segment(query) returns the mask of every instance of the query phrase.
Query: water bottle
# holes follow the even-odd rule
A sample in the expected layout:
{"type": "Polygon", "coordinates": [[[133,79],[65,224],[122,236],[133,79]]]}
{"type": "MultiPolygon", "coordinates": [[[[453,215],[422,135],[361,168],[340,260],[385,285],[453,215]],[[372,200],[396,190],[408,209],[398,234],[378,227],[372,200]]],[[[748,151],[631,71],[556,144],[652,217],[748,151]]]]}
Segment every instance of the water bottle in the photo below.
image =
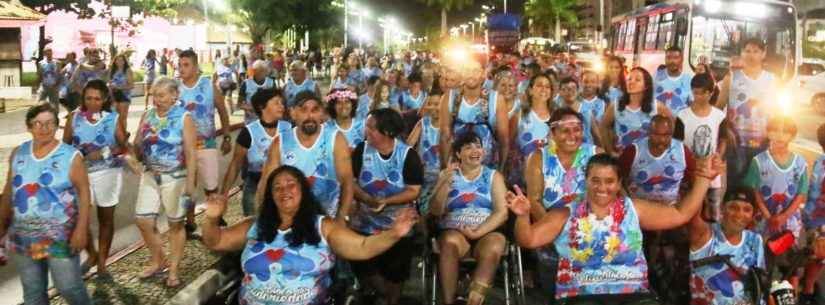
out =
{"type": "Polygon", "coordinates": [[[795,299],[793,286],[786,280],[780,281],[773,281],[771,286],[770,293],[774,300],[776,305],[795,305],[797,304],[795,299]]]}

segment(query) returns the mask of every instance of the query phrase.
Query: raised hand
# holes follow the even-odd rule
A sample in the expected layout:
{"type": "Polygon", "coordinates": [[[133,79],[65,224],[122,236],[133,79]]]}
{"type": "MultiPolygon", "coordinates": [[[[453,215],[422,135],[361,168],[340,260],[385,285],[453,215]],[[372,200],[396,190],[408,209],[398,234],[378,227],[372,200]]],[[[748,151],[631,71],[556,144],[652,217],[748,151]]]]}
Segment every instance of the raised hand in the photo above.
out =
{"type": "Polygon", "coordinates": [[[390,229],[399,238],[407,235],[409,232],[417,222],[419,217],[417,212],[412,208],[404,208],[406,209],[399,210],[396,218],[390,229]]]}
{"type": "Polygon", "coordinates": [[[208,197],[206,204],[207,206],[205,213],[207,218],[215,219],[219,218],[223,215],[226,210],[227,206],[227,197],[221,194],[213,194],[208,197]]]}
{"type": "Polygon", "coordinates": [[[515,193],[509,191],[506,195],[505,198],[507,202],[507,207],[517,216],[528,215],[530,210],[530,205],[529,201],[523,193],[519,186],[514,185],[515,189],[515,193]]]}

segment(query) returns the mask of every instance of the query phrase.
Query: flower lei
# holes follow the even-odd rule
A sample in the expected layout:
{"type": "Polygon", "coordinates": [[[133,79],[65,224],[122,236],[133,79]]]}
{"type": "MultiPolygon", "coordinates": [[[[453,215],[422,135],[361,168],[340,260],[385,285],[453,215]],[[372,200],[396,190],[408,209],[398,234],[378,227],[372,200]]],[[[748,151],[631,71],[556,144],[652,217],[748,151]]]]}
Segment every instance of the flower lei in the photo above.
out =
{"type": "Polygon", "coordinates": [[[324,98],[324,102],[329,103],[332,101],[335,101],[341,99],[353,100],[357,100],[358,98],[356,94],[353,91],[349,90],[339,90],[329,94],[324,98]]]}
{"type": "Polygon", "coordinates": [[[98,120],[102,118],[102,113],[100,112],[81,111],[78,115],[84,118],[89,122],[93,124],[97,122],[98,120]]]}
{"type": "MultiPolygon", "coordinates": [[[[582,201],[577,207],[568,234],[568,246],[570,247],[572,256],[575,261],[586,262],[594,254],[594,250],[590,245],[593,241],[593,235],[594,227],[602,226],[596,218],[595,214],[591,214],[589,210],[587,201],[582,201]],[[579,237],[581,237],[583,243],[579,243],[579,237]]],[[[622,241],[619,236],[621,229],[620,227],[626,215],[624,199],[618,199],[610,205],[609,214],[602,223],[609,227],[609,235],[604,245],[604,249],[607,253],[602,260],[605,264],[611,262],[619,252],[622,241]]]]}

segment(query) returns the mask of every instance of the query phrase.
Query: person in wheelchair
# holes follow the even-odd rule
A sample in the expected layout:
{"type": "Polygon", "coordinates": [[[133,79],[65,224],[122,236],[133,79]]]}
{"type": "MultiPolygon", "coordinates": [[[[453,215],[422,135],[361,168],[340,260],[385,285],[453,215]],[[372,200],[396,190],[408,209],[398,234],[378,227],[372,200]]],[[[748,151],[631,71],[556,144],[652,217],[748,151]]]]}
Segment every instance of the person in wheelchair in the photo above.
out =
{"type": "MultiPolygon", "coordinates": [[[[759,233],[746,229],[753,223],[756,201],[752,190],[745,187],[738,187],[728,191],[721,207],[722,218],[720,223],[709,223],[702,218],[702,213],[697,213],[688,225],[690,248],[690,259],[693,264],[690,281],[691,304],[723,305],[746,304],[756,304],[753,299],[763,297],[754,293],[754,283],[744,274],[754,268],[765,269],[765,261],[763,240],[759,233]],[[698,267],[697,261],[711,257],[729,255],[729,261],[738,270],[733,270],[724,261],[698,267]]],[[[762,287],[763,291],[768,287],[762,287]]]]}
{"type": "Polygon", "coordinates": [[[518,187],[507,195],[508,208],[516,215],[515,228],[515,239],[522,248],[535,249],[553,243],[559,255],[555,298],[563,305],[600,304],[646,305],[660,304],[651,292],[647,274],[648,266],[642,250],[642,230],[661,230],[674,228],[687,223],[701,208],[711,180],[726,168],[718,157],[702,162],[695,173],[695,182],[688,193],[674,206],[638,199],[632,199],[622,194],[620,168],[618,159],[603,153],[592,156],[588,162],[585,173],[586,183],[584,196],[578,198],[565,207],[550,209],[538,222],[532,223],[530,217],[530,202],[518,187]]]}
{"type": "Polygon", "coordinates": [[[336,258],[351,260],[366,260],[385,252],[410,232],[417,220],[417,213],[411,208],[401,210],[389,228],[381,233],[365,236],[352,231],[346,224],[326,216],[311,190],[309,181],[300,170],[291,166],[283,165],[264,178],[265,193],[257,214],[223,229],[217,225],[227,206],[227,198],[221,195],[210,196],[205,214],[206,220],[203,226],[202,241],[209,249],[217,251],[242,251],[241,264],[244,275],[239,294],[240,304],[281,305],[332,304],[330,287],[333,281],[332,271],[336,258]]]}
{"type": "Polygon", "coordinates": [[[473,274],[467,304],[475,305],[482,304],[493,280],[500,261],[506,250],[506,239],[501,230],[508,217],[505,199],[506,191],[503,176],[495,170],[483,165],[484,155],[481,138],[471,131],[460,136],[452,145],[453,158],[458,159],[458,165],[453,165],[442,171],[436,184],[434,194],[431,200],[431,214],[438,219],[439,272],[442,290],[443,304],[454,304],[460,260],[470,255],[478,262],[473,274]]]}

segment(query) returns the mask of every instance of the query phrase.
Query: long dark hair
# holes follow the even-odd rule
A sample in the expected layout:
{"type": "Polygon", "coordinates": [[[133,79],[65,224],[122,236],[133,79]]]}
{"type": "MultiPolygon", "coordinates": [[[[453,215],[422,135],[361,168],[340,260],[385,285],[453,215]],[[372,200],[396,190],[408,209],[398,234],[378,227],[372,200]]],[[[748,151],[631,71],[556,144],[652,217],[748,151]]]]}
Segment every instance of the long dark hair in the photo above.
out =
{"type": "Polygon", "coordinates": [[[276,169],[267,177],[266,187],[262,204],[260,208],[256,223],[258,236],[257,240],[270,243],[277,237],[278,229],[282,222],[274,197],[272,190],[275,178],[281,174],[288,174],[298,180],[301,190],[301,201],[297,213],[294,218],[291,230],[285,237],[288,242],[290,247],[296,247],[305,244],[317,245],[320,241],[321,237],[316,226],[317,217],[323,214],[321,207],[311,191],[311,188],[307,179],[301,171],[293,166],[283,165],[276,169]]]}
{"type": "Polygon", "coordinates": [[[113,57],[110,69],[109,77],[112,78],[117,71],[118,69],[117,64],[117,60],[118,58],[122,58],[124,62],[122,69],[120,70],[124,72],[124,73],[130,69],[130,65],[128,60],[124,54],[118,54],[113,57]]]}
{"type": "Polygon", "coordinates": [[[553,98],[556,92],[554,83],[555,79],[554,78],[555,74],[541,73],[535,75],[529,80],[528,87],[526,94],[526,98],[522,99],[521,110],[521,115],[524,119],[530,112],[532,108],[533,98],[530,93],[536,82],[539,77],[547,78],[550,84],[551,92],[550,96],[546,102],[549,113],[553,111],[553,98]]]}
{"type": "MultiPolygon", "coordinates": [[[[639,71],[643,76],[643,80],[645,88],[643,93],[643,97],[641,103],[641,110],[645,113],[651,113],[654,107],[653,103],[655,102],[653,98],[653,80],[651,74],[642,67],[636,67],[631,70],[631,74],[634,71],[639,71]]],[[[619,101],[618,110],[623,111],[630,102],[630,95],[625,89],[623,96],[619,101]]]]}
{"type": "MultiPolygon", "coordinates": [[[[624,94],[627,91],[626,84],[625,66],[621,58],[617,56],[610,56],[607,60],[605,69],[608,69],[610,63],[614,61],[618,63],[621,67],[620,71],[620,75],[618,77],[619,88],[624,94]]],[[[601,89],[598,95],[607,102],[609,100],[605,98],[607,96],[610,86],[609,77],[605,77],[602,83],[601,89]]]]}

